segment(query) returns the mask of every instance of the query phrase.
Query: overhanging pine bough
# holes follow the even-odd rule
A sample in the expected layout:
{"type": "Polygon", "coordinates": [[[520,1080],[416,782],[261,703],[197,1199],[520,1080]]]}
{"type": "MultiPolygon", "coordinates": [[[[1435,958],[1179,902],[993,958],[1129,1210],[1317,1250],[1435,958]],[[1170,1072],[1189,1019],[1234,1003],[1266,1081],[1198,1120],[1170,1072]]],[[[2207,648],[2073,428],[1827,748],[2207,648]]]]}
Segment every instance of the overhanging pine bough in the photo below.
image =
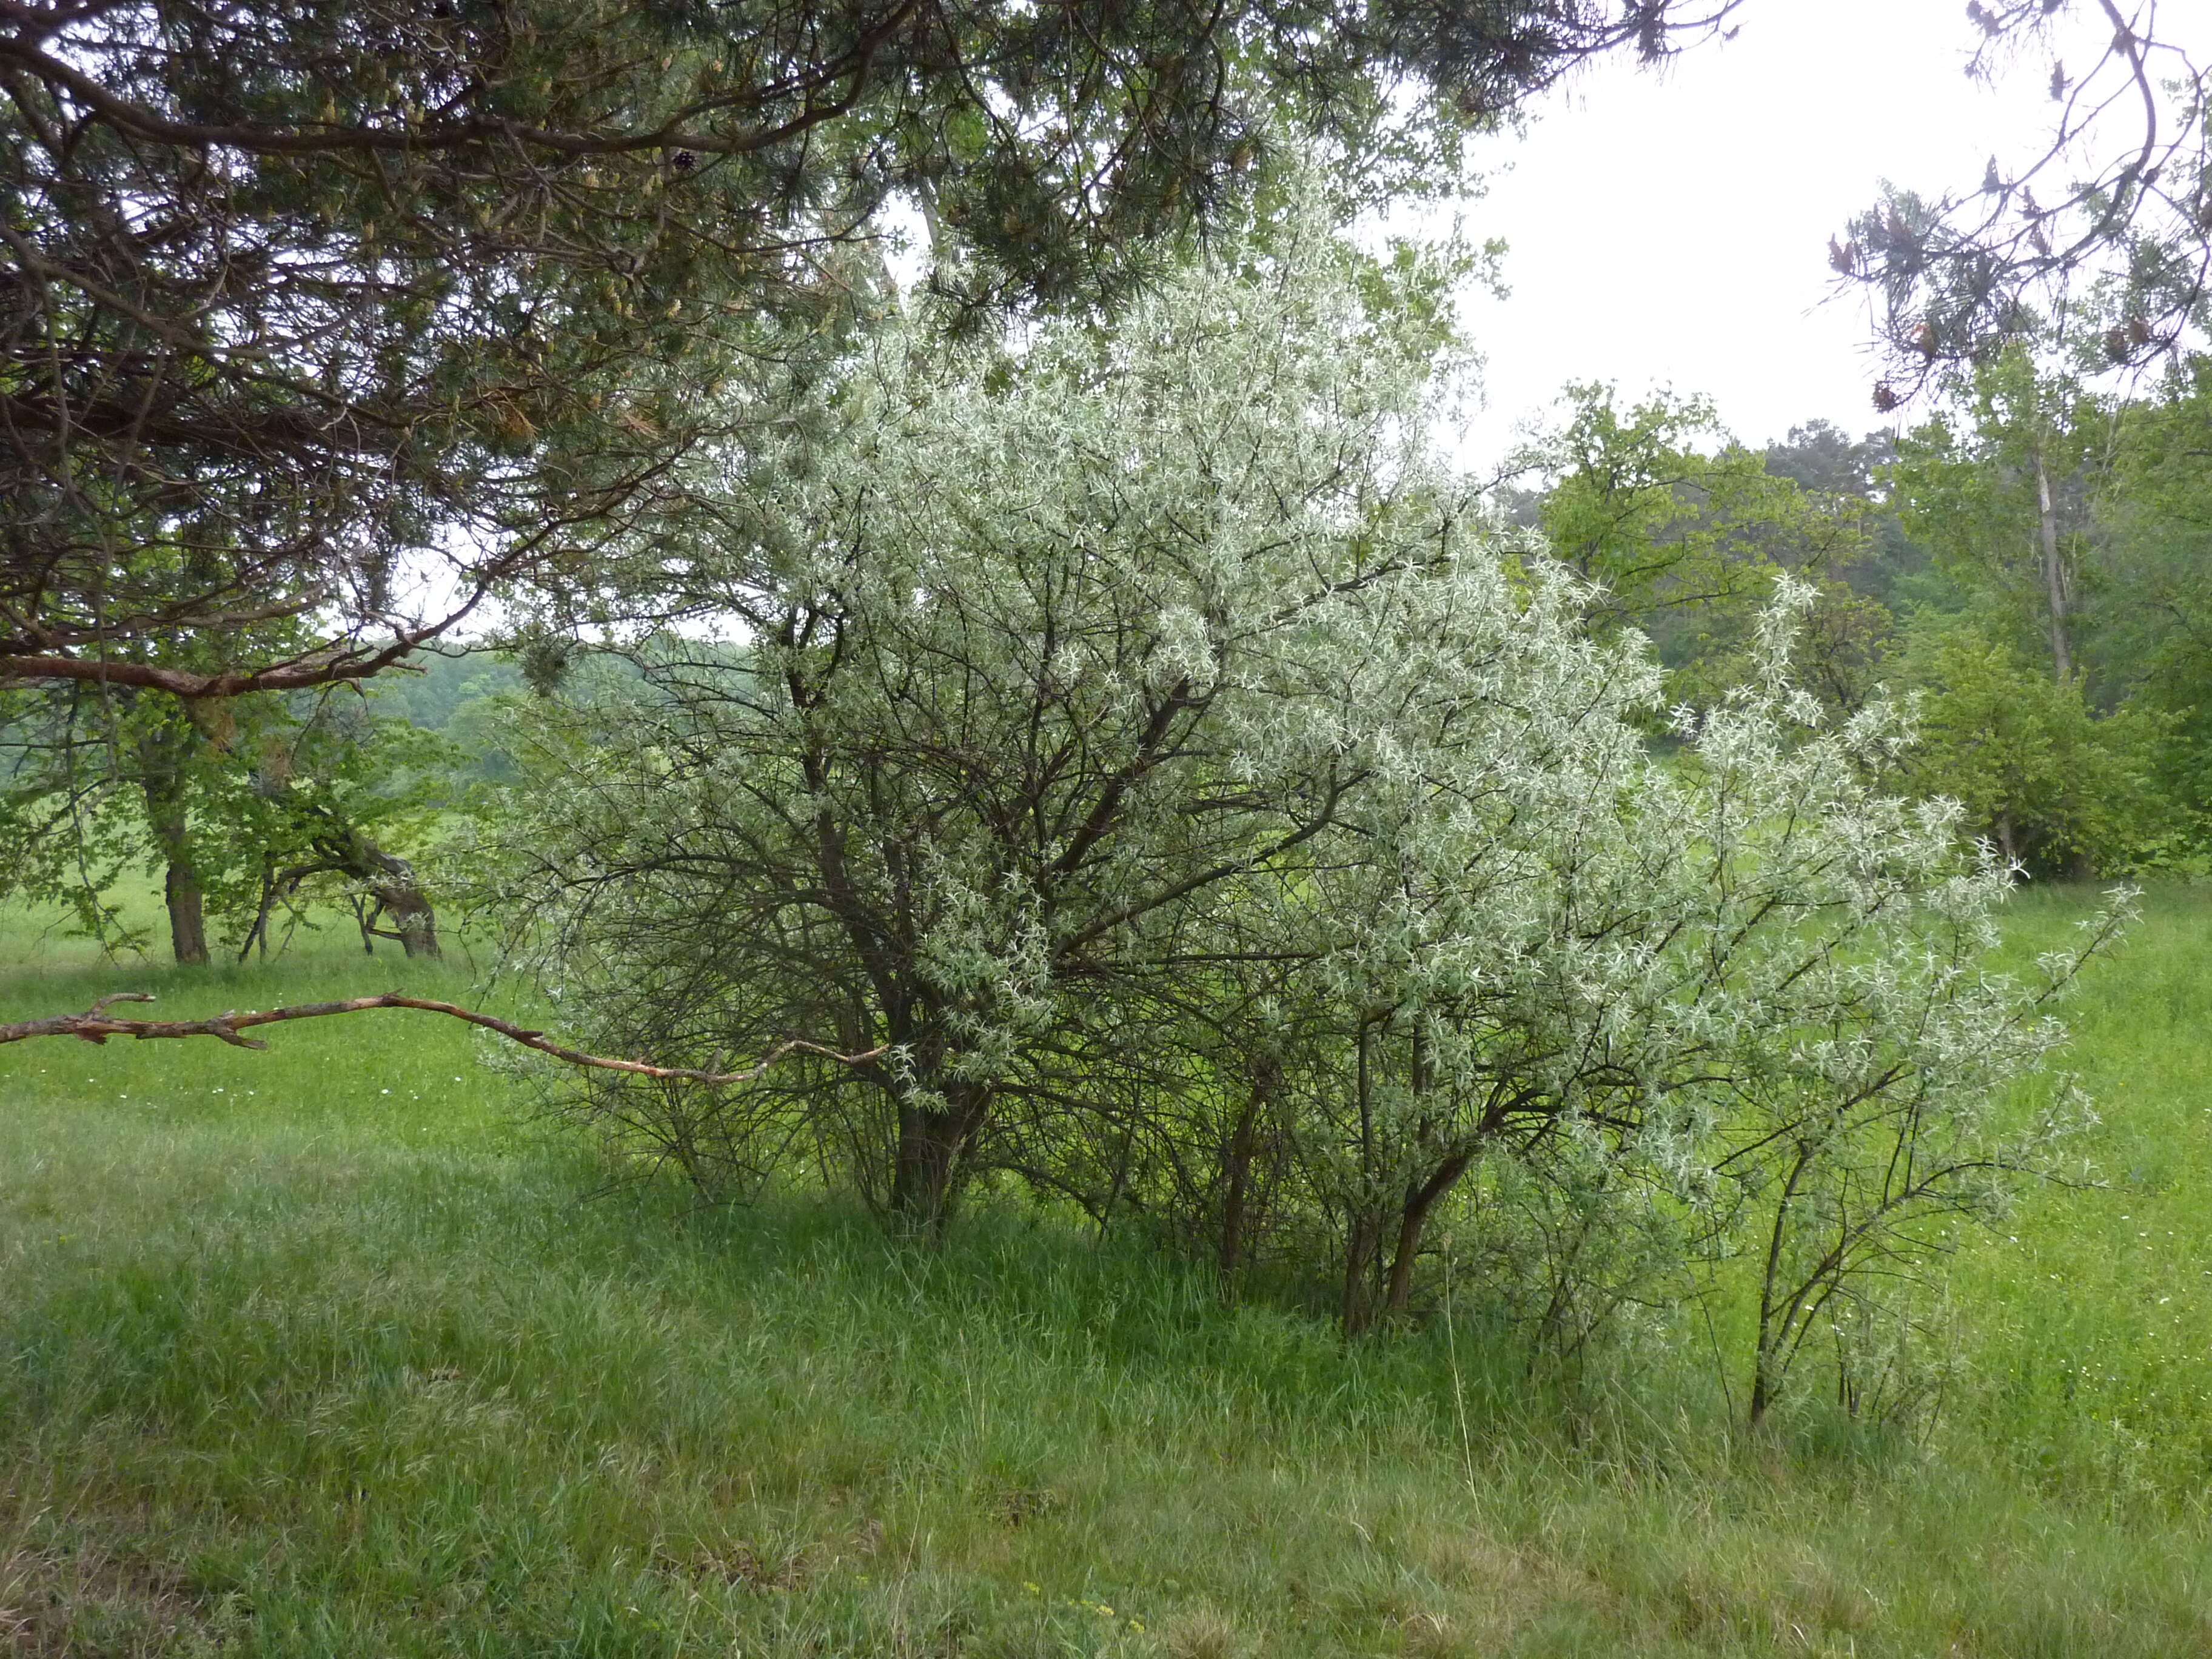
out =
{"type": "Polygon", "coordinates": [[[0,14],[0,679],[70,680],[208,699],[368,678],[464,623],[497,587],[522,583],[589,612],[657,602],[636,590],[696,517],[672,469],[702,444],[759,423],[782,373],[817,365],[882,298],[875,216],[889,199],[922,199],[963,254],[938,283],[968,307],[1109,302],[1153,270],[1167,239],[1246,214],[1275,114],[1325,133],[1376,198],[1456,173],[1458,138],[1591,55],[1626,44],[1655,58],[1731,10],[1735,0],[1495,0],[1462,9],[1301,0],[933,3],[929,0],[300,0],[286,6],[26,0],[0,14]],[[315,631],[301,648],[179,664],[153,648],[189,630],[220,641],[288,617],[315,631]]]}

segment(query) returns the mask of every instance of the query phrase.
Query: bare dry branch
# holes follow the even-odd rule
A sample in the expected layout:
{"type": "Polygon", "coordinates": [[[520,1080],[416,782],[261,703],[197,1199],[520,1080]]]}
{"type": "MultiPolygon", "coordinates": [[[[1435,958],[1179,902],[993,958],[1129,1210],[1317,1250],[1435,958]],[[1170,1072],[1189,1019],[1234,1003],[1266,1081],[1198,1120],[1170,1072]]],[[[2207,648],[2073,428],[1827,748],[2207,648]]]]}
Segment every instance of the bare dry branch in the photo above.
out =
{"type": "Polygon", "coordinates": [[[143,1040],[210,1036],[234,1046],[260,1050],[267,1044],[240,1035],[243,1030],[263,1025],[386,1008],[408,1008],[441,1013],[485,1029],[568,1064],[657,1079],[726,1086],[755,1082],[779,1061],[793,1054],[809,1054],[856,1067],[882,1057],[889,1045],[850,1055],[801,1038],[779,1043],[751,1067],[730,1073],[655,1066],[644,1061],[594,1055],[548,1041],[544,1033],[450,1003],[394,994],[263,1010],[231,1011],[198,1020],[157,1021],[115,1018],[105,1012],[117,1002],[154,1002],[150,994],[118,993],[100,999],[85,1012],[0,1026],[0,1045],[46,1036],[70,1036],[98,1044],[114,1036],[143,1040]]]}

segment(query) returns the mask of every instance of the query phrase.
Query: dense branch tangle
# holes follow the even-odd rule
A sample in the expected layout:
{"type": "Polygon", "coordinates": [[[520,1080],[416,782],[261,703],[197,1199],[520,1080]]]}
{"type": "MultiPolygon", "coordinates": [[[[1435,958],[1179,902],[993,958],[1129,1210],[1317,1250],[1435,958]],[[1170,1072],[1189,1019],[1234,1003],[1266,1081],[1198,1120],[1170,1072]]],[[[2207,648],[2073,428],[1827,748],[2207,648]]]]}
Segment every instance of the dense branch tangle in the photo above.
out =
{"type": "MultiPolygon", "coordinates": [[[[1684,752],[1650,752],[1664,683],[1641,643],[1592,637],[1587,589],[1530,541],[1501,539],[1431,447],[1430,392],[1449,343],[1424,320],[1455,273],[1449,256],[1374,259],[1336,236],[1311,190],[1272,243],[1178,273],[1136,301],[1116,335],[1070,319],[1031,329],[1018,355],[949,341],[920,307],[785,435],[725,476],[728,515],[763,532],[702,553],[687,572],[702,611],[745,619],[722,639],[673,631],[639,643],[634,676],[580,674],[514,733],[529,782],[477,863],[514,927],[507,970],[541,973],[591,1050],[681,1062],[592,1064],[544,1098],[720,1198],[768,1179],[823,1180],[914,1227],[942,1228],[967,1187],[1016,1178],[1103,1218],[1139,1206],[1206,1249],[1226,1286],[1259,1260],[1340,1263],[1348,1328],[1413,1311],[1440,1224],[1552,1267],[1503,1269],[1507,1310],[1579,1345],[1607,1306],[1682,1272],[1637,1242],[1698,1228],[1719,1246],[1771,1216],[1771,1285],[1847,1279],[1932,1204],[1981,1201],[1979,1171],[2048,1168],[2067,1114],[2013,1135],[2002,1087],[2060,1040],[2034,998],[1982,968],[2006,876],[1992,855],[1962,855],[1944,816],[1874,792],[1899,730],[1878,706],[1826,730],[1808,726],[1786,670],[1791,589],[1762,621],[1747,686],[1679,726],[1684,752]],[[1864,1174],[1903,1158],[1902,1201],[1860,1227],[1864,1174]],[[726,1054],[791,1058],[726,1090],[726,1054]],[[1936,1158],[1972,1178],[1954,1194],[1927,1184],[1936,1158]]],[[[98,1010],[37,1027],[49,1036],[125,1030],[98,1010]]],[[[1787,1338],[1806,1316],[1786,1295],[1765,1304],[1787,1338]]],[[[2038,965],[2055,986],[2077,952],[2038,965]]]]}

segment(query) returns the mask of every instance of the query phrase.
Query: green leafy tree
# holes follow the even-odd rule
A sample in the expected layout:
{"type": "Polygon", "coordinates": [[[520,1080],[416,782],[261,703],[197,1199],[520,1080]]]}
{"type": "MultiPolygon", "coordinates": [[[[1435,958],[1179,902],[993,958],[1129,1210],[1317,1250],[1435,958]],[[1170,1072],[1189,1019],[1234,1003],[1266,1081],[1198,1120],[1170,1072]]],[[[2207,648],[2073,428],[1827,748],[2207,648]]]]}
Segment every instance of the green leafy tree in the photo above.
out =
{"type": "Polygon", "coordinates": [[[376,922],[410,955],[438,952],[434,910],[408,860],[392,849],[426,841],[437,805],[453,793],[453,750],[441,740],[349,696],[253,696],[208,704],[133,688],[64,686],[15,695],[9,734],[9,789],[0,799],[0,847],[7,854],[6,896],[62,903],[75,912],[80,928],[112,949],[140,944],[122,922],[112,891],[128,869],[149,866],[161,877],[173,956],[181,964],[205,963],[212,955],[211,926],[227,932],[240,956],[258,944],[265,954],[272,917],[311,896],[357,902],[366,943],[376,922]]]}
{"type": "Polygon", "coordinates": [[[2063,683],[2076,672],[2087,607],[2086,582],[2094,574],[2092,501],[2105,483],[2111,424],[2104,411],[2070,380],[2039,374],[2024,349],[2012,349],[1978,369],[1960,387],[1960,415],[1940,416],[1902,439],[1888,475],[1909,532],[1930,549],[1936,561],[1964,585],[1998,595],[2016,618],[2021,632],[2041,635],[2054,680],[2063,683]]]}
{"type": "Polygon", "coordinates": [[[694,627],[639,641],[629,674],[574,662],[517,737],[532,775],[475,862],[510,909],[514,955],[598,1054],[474,1012],[399,995],[154,1026],[94,1012],[0,1027],[0,1042],[82,1034],[237,1036],[242,1026],[402,1005],[458,1016],[570,1066],[554,1095],[629,1157],[674,1163],[716,1198],[763,1181],[823,1182],[932,1233],[979,1182],[1161,1222],[1234,1282],[1249,1261],[1340,1286],[1345,1328],[1367,1331],[1413,1312],[1462,1238],[1490,1295],[1557,1352],[1583,1348],[1622,1305],[1672,1308],[1746,1281],[1750,1415],[1771,1413],[1821,1329],[1870,1327],[1946,1223],[1991,1213],[2015,1181],[2055,1168],[2081,1114],[2068,1094],[2025,1117],[2002,1097],[2063,1038],[2050,1007],[2114,919],[2017,983],[1989,968],[2009,872],[1993,849],[1960,847],[1956,805],[1892,797],[1871,781],[1905,735],[1887,706],[1831,720],[1791,673],[1793,623],[1814,595],[1788,578],[1757,623],[1743,674],[1653,752],[1665,677],[1641,637],[1586,623],[1601,594],[1530,537],[1504,535],[1429,448],[1431,398],[1455,356],[1427,304],[1452,262],[1361,256],[1314,212],[1176,276],[1107,329],[1087,318],[1030,327],[1013,350],[915,323],[885,333],[777,447],[727,457],[716,478],[732,545],[690,571],[694,627]]]}
{"type": "Polygon", "coordinates": [[[399,945],[409,957],[441,955],[436,908],[412,860],[398,848],[428,848],[437,835],[440,817],[464,792],[459,751],[447,741],[358,696],[295,694],[283,716],[233,733],[199,805],[225,863],[224,913],[240,959],[258,945],[264,956],[280,909],[297,923],[310,919],[306,900],[337,900],[352,907],[367,951],[380,936],[399,945]]]}
{"type": "Polygon", "coordinates": [[[1856,440],[1831,422],[1817,419],[1790,428],[1784,440],[1767,444],[1764,454],[1766,468],[1817,496],[1848,496],[1865,504],[1871,544],[1862,556],[1843,565],[1840,574],[1854,592],[1873,600],[1893,615],[1911,605],[1932,563],[1928,550],[1910,536],[1899,514],[1888,471],[1897,457],[1897,438],[1893,432],[1876,430],[1856,440]]]}
{"type": "Polygon", "coordinates": [[[731,512],[763,527],[725,567],[723,605],[753,642],[747,657],[672,644],[645,655],[647,690],[584,712],[597,744],[560,748],[517,842],[543,970],[556,980],[592,964],[591,1001],[610,1039],[666,1051],[708,1041],[737,1053],[799,1036],[827,1049],[890,1049],[855,1076],[787,1067],[780,1088],[824,1094],[850,1176],[876,1202],[921,1225],[938,1225],[980,1163],[1075,988],[1161,981],[1189,916],[1258,872],[1301,869],[1355,785],[1379,763],[1359,743],[1362,701],[1415,695],[1411,683],[1362,684],[1348,641],[1380,624],[1423,630],[1438,616],[1480,618],[1484,648],[1465,661],[1439,653],[1425,700],[1524,659],[1540,684],[1536,645],[1565,624],[1564,589],[1549,580],[1522,605],[1501,606],[1497,569],[1457,562],[1474,509],[1437,480],[1418,441],[1436,331],[1394,289],[1433,290],[1449,274],[1422,262],[1376,265],[1330,242],[1306,245],[1295,268],[1258,258],[1243,282],[1196,273],[1139,302],[1126,331],[1058,329],[1011,361],[931,349],[928,327],[888,337],[836,398],[845,434],[753,473],[731,512]],[[699,975],[700,927],[748,941],[699,975]],[[757,544],[781,556],[762,574],[757,544]],[[672,832],[693,849],[671,862],[672,832]]]}
{"type": "Polygon", "coordinates": [[[1822,583],[1821,637],[1836,644],[1835,681],[1843,685],[1855,638],[1875,626],[1839,578],[1867,551],[1873,516],[1863,496],[1837,489],[1808,489],[1724,434],[1709,402],[1662,393],[1623,410],[1609,386],[1583,384],[1568,388],[1566,423],[1523,458],[1549,480],[1533,514],[1555,556],[1602,591],[1596,615],[1608,627],[1634,627],[1650,635],[1690,695],[1710,694],[1742,672],[1758,617],[1784,571],[1822,583]]]}
{"type": "Polygon", "coordinates": [[[1960,410],[1906,435],[1888,472],[1907,527],[1929,547],[1950,592],[1917,615],[1899,672],[1926,699],[1918,787],[1958,796],[1974,829],[2034,869],[2081,873],[2194,857],[2193,814],[2204,799],[2194,783],[2188,616],[2199,579],[2184,524],[2191,495],[2190,422],[2178,384],[2164,398],[2125,401],[2088,396],[2070,379],[2039,373],[2024,349],[2010,349],[1960,386],[1960,410]],[[2036,655],[2045,662],[2041,686],[2022,678],[2036,655]]]}
{"type": "Polygon", "coordinates": [[[2161,756],[2162,774],[2176,799],[2200,815],[2212,810],[2212,568],[2205,556],[2212,546],[2212,359],[2195,358],[2148,396],[2130,401],[2116,411],[2116,432],[2108,482],[2097,503],[2104,584],[2110,596],[2095,660],[2103,678],[2165,714],[2174,731],[2161,756]]]}
{"type": "Polygon", "coordinates": [[[1922,688],[1917,744],[1910,752],[1906,774],[1923,792],[1958,799],[1972,832],[1990,837],[2006,860],[2050,873],[2120,872],[2138,867],[2173,849],[2187,826],[2160,784],[2160,758],[2169,724],[2147,708],[2130,707],[2101,718],[2087,705],[2080,678],[2054,683],[2003,638],[1992,639],[1969,623],[1919,629],[1903,663],[1905,678],[1922,688]]]}

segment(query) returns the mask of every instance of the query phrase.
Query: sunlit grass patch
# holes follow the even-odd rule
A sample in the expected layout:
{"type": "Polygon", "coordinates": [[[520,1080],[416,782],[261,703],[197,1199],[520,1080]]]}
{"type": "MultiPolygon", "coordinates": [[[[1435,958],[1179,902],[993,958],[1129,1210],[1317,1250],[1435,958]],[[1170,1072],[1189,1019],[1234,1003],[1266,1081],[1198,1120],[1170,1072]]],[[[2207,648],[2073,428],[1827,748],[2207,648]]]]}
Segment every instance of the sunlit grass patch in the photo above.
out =
{"type": "MultiPolygon", "coordinates": [[[[1961,1405],[1979,1431],[2007,1445],[2018,1467],[2097,1501],[2130,1508],[2149,1500],[2203,1514],[2212,1504],[2212,889],[2180,885],[2154,890],[2118,961],[2087,979],[2068,1012],[2075,1039],[2062,1060],[2094,1097],[2101,1121],[2090,1139],[2097,1185],[2032,1192],[2000,1232],[1980,1240],[1961,1263],[1958,1294],[1972,1311],[1972,1386],[1961,1405]]],[[[2012,933],[2021,951],[2052,945],[2087,907],[2086,896],[2060,889],[2021,895],[2012,933]]]]}
{"type": "MultiPolygon", "coordinates": [[[[709,1212],[672,1187],[617,1186],[586,1152],[526,1127],[460,1025],[387,1012],[276,1030],[258,1054],[214,1043],[21,1044],[0,1060],[0,1628],[27,1654],[1243,1655],[2184,1654],[2212,1650],[2212,1550],[2190,1468],[2204,1368],[2179,1362],[2206,1297],[2169,1288],[2202,1249],[2205,1105],[2190,980],[2212,961],[2197,896],[2159,896],[2130,951],[2089,984],[2073,1060],[2105,1103],[2095,1151],[2111,1188],[2035,1195],[1960,1265],[1969,1363],[1933,1436],[1740,1435],[1721,1413],[1706,1352],[1693,1341],[1563,1394],[1473,1326],[1350,1346],[1295,1310],[1220,1306],[1211,1283],[1143,1247],[986,1207],[933,1254],[888,1242],[864,1218],[809,1202],[709,1212]]],[[[105,990],[147,986],[179,1013],[392,988],[467,989],[465,971],[339,955],[197,975],[79,963],[0,980],[0,1018],[81,1006],[105,990]]],[[[2022,933],[2063,926],[2079,901],[2029,896],[2022,933]]]]}

